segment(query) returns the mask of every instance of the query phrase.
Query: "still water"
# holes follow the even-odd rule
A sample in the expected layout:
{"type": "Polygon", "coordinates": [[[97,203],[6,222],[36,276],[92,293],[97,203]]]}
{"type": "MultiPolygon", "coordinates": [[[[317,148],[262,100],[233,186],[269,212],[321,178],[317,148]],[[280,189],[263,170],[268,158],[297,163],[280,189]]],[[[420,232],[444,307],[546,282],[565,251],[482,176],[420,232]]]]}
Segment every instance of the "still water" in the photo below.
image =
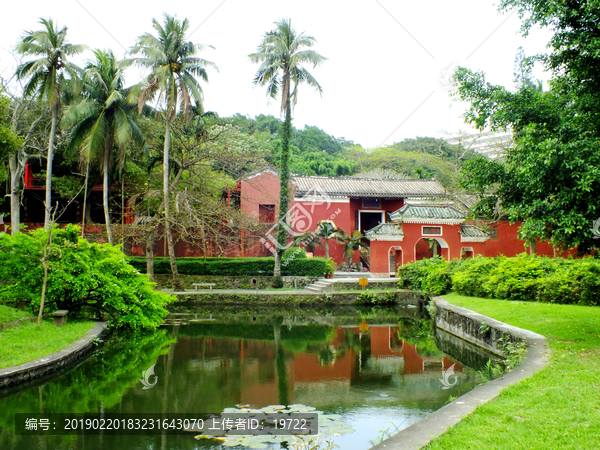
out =
{"type": "MultiPolygon", "coordinates": [[[[15,413],[220,413],[228,407],[264,408],[273,405],[300,405],[334,416],[341,426],[330,431],[345,430],[341,436],[319,435],[331,440],[342,449],[366,450],[383,436],[404,428],[443,406],[449,399],[469,392],[481,379],[477,372],[487,361],[488,355],[466,347],[447,336],[432,333],[430,325],[416,309],[397,308],[316,310],[310,309],[204,308],[170,316],[169,325],[149,335],[115,335],[75,368],[15,391],[0,391],[0,449],[5,450],[102,450],[179,450],[232,448],[214,440],[196,440],[197,433],[130,436],[84,435],[59,436],[49,435],[28,436],[14,435],[15,413]],[[140,379],[153,364],[156,377],[149,378],[157,383],[146,390],[140,379]],[[452,368],[455,374],[447,380],[457,383],[452,387],[444,390],[442,371],[452,368]]],[[[267,448],[288,448],[286,444],[267,444],[267,448]]]]}

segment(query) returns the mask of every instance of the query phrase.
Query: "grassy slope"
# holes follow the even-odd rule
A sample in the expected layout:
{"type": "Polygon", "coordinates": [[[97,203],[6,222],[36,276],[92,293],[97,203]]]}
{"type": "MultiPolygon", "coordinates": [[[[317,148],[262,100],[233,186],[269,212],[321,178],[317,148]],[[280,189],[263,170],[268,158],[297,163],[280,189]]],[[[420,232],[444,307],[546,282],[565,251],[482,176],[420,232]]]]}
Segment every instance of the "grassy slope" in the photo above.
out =
{"type": "Polygon", "coordinates": [[[0,332],[0,369],[29,362],[48,355],[65,347],[78,340],[94,326],[94,322],[90,321],[78,322],[68,322],[64,327],[54,327],[51,322],[43,321],[39,329],[36,323],[27,323],[4,330],[0,332]]]}
{"type": "Polygon", "coordinates": [[[504,391],[500,397],[480,407],[471,415],[425,448],[429,450],[508,449],[600,449],[600,308],[527,302],[514,302],[467,297],[452,294],[445,297],[450,303],[473,310],[503,322],[542,334],[548,339],[553,354],[548,366],[532,377],[504,391]]]}
{"type": "Polygon", "coordinates": [[[30,313],[6,306],[0,304],[0,323],[6,323],[15,321],[24,317],[29,317],[33,316],[30,313]]]}

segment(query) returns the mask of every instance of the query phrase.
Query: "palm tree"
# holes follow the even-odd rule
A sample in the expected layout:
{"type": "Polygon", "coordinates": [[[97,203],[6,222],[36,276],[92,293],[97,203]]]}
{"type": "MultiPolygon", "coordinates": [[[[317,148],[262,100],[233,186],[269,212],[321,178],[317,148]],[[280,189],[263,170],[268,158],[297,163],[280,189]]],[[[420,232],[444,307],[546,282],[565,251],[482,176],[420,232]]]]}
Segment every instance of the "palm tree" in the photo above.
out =
{"type": "Polygon", "coordinates": [[[316,238],[320,240],[324,240],[325,244],[325,257],[329,259],[329,240],[334,238],[337,242],[341,238],[343,231],[336,228],[332,222],[328,221],[322,221],[318,223],[317,228],[315,232],[316,238]]]}
{"type": "Polygon", "coordinates": [[[52,120],[48,146],[45,201],[45,229],[49,229],[51,225],[51,200],[52,178],[52,166],[54,154],[54,143],[61,104],[60,100],[62,87],[65,81],[65,73],[72,80],[78,80],[80,69],[68,61],[68,57],[75,55],[83,51],[87,47],[80,45],[73,45],[66,42],[67,27],[58,30],[51,19],[39,19],[44,29],[37,31],[27,31],[15,49],[22,55],[30,55],[39,57],[39,59],[32,60],[19,65],[16,74],[18,80],[28,80],[25,85],[23,95],[27,97],[36,95],[44,100],[51,109],[52,120]]]}
{"type": "Polygon", "coordinates": [[[308,231],[300,235],[294,237],[293,241],[293,245],[297,247],[297,246],[302,245],[304,246],[306,250],[312,253],[319,247],[321,247],[321,243],[317,234],[313,231],[308,231]]]}
{"type": "Polygon", "coordinates": [[[339,230],[339,232],[336,236],[336,240],[343,245],[344,252],[343,253],[343,258],[345,258],[349,267],[352,263],[352,257],[355,251],[361,247],[366,249],[370,248],[362,241],[363,237],[364,237],[360,231],[354,231],[351,235],[347,235],[343,230],[339,230]]]}
{"type": "Polygon", "coordinates": [[[102,169],[103,179],[103,202],[105,219],[109,243],[114,246],[112,229],[110,223],[109,196],[109,176],[113,158],[113,147],[116,143],[118,150],[118,159],[122,164],[125,156],[125,147],[133,138],[140,145],[144,145],[144,139],[140,130],[134,120],[134,109],[127,101],[127,93],[124,88],[123,70],[119,67],[119,63],[111,51],[95,50],[94,54],[97,59],[88,63],[84,69],[83,85],[84,99],[78,104],[70,107],[64,119],[67,123],[74,126],[71,136],[70,148],[78,148],[83,162],[87,162],[89,171],[89,164],[94,161],[99,161],[102,169]]]}
{"type": "Polygon", "coordinates": [[[206,67],[217,69],[215,64],[194,56],[206,47],[184,39],[191,23],[187,20],[179,21],[175,17],[165,14],[163,26],[155,18],[151,23],[157,35],[146,33],[139,37],[137,43],[131,50],[132,54],[142,54],[131,61],[143,67],[149,68],[151,72],[143,82],[134,91],[132,98],[137,98],[139,113],[146,103],[157,98],[163,102],[165,127],[163,166],[163,202],[168,247],[174,287],[182,288],[177,268],[169,205],[169,165],[170,131],[171,124],[179,109],[184,116],[188,118],[192,116],[194,104],[197,112],[202,113],[202,90],[197,77],[208,82],[206,67]]]}
{"type": "Polygon", "coordinates": [[[308,49],[316,43],[314,37],[301,33],[296,33],[289,19],[282,19],[275,22],[276,28],[266,33],[258,47],[256,53],[249,55],[251,61],[260,65],[253,81],[254,85],[267,86],[267,93],[269,97],[276,98],[281,94],[281,113],[286,115],[281,129],[282,139],[282,147],[280,167],[280,189],[279,222],[277,237],[278,245],[275,263],[274,276],[279,277],[281,273],[281,260],[288,236],[287,228],[281,225],[281,221],[285,219],[289,203],[289,144],[291,137],[291,105],[296,103],[298,86],[303,82],[315,88],[322,94],[322,88],[314,78],[302,65],[309,63],[315,68],[327,59],[316,52],[308,49]]]}

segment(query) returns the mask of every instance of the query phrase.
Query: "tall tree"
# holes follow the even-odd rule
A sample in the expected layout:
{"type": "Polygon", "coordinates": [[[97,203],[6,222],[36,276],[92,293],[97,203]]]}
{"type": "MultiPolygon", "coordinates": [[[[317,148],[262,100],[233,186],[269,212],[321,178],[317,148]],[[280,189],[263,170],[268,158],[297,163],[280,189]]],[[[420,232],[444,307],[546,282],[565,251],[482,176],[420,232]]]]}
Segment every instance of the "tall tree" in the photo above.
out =
{"type": "Polygon", "coordinates": [[[45,101],[51,110],[52,116],[51,128],[48,140],[45,205],[45,228],[49,230],[51,219],[52,164],[54,155],[54,144],[61,105],[61,89],[66,79],[65,74],[72,80],[77,80],[81,69],[68,61],[68,57],[75,55],[83,51],[86,47],[82,45],[74,45],[66,42],[67,27],[63,27],[59,30],[51,19],[40,19],[43,29],[36,31],[27,31],[16,48],[20,54],[40,57],[19,65],[16,72],[18,80],[27,80],[24,89],[24,97],[37,95],[45,101]]]}
{"type": "Polygon", "coordinates": [[[96,161],[100,162],[103,178],[103,201],[105,220],[109,243],[114,246],[113,232],[110,223],[109,194],[109,177],[113,159],[113,148],[116,144],[118,151],[118,160],[122,163],[125,156],[125,148],[133,139],[140,145],[144,146],[144,139],[140,130],[134,120],[134,109],[127,101],[127,93],[124,88],[123,72],[112,51],[94,50],[95,61],[90,61],[84,69],[83,84],[83,100],[69,109],[65,116],[65,121],[73,126],[70,147],[79,149],[82,162],[86,165],[96,161]]]}
{"type": "Polygon", "coordinates": [[[16,177],[19,160],[19,151],[22,147],[22,139],[19,138],[10,124],[10,120],[9,116],[10,112],[8,98],[4,96],[0,89],[0,157],[4,158],[8,155],[10,174],[10,185],[11,221],[11,235],[19,231],[19,209],[20,205],[19,178],[16,177]]]}
{"type": "Polygon", "coordinates": [[[281,274],[281,259],[286,246],[288,235],[287,227],[282,224],[288,211],[290,193],[289,188],[290,173],[289,168],[290,148],[292,120],[292,104],[296,105],[298,88],[300,84],[305,83],[322,93],[322,88],[315,79],[302,65],[311,63],[314,68],[323,63],[327,59],[309,48],[316,44],[315,38],[295,31],[289,19],[282,19],[274,23],[276,28],[266,33],[258,47],[256,53],[249,55],[251,61],[260,65],[253,81],[254,85],[267,86],[267,95],[272,98],[281,97],[281,113],[286,115],[281,129],[282,139],[282,146],[280,168],[280,189],[279,220],[277,236],[278,247],[275,262],[274,276],[278,278],[281,274]]]}
{"type": "Polygon", "coordinates": [[[149,68],[151,72],[135,91],[140,113],[145,104],[157,98],[162,104],[165,127],[163,165],[163,188],[165,223],[174,288],[178,289],[182,287],[177,268],[170,213],[169,170],[170,160],[169,156],[171,123],[179,111],[186,117],[191,117],[194,105],[199,112],[203,109],[202,89],[197,78],[208,81],[206,67],[216,68],[216,64],[194,56],[204,49],[204,45],[194,43],[185,40],[190,24],[187,19],[180,21],[174,17],[164,14],[163,26],[155,19],[151,22],[157,36],[147,33],[139,37],[137,43],[131,50],[132,55],[141,54],[132,61],[143,67],[149,68]]]}

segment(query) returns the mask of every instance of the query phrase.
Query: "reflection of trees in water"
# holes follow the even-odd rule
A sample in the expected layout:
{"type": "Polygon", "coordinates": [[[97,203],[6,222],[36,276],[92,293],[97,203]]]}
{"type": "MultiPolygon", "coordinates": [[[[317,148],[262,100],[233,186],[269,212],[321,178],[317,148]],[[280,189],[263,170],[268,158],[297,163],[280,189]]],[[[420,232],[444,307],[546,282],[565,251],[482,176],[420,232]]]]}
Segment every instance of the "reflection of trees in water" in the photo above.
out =
{"type": "MultiPolygon", "coordinates": [[[[156,362],[160,355],[168,351],[168,346],[173,340],[165,328],[154,332],[144,333],[121,332],[96,351],[93,357],[54,381],[50,381],[42,386],[32,388],[1,400],[2,408],[0,412],[0,431],[0,449],[19,449],[44,448],[32,442],[38,442],[39,436],[14,436],[5,430],[14,430],[15,413],[29,413],[41,410],[54,413],[100,413],[120,404],[125,393],[138,383],[138,379],[143,371],[156,362]]],[[[42,439],[48,449],[71,448],[71,443],[85,439],[100,442],[97,436],[92,437],[64,436],[47,436],[42,439]]],[[[72,448],[82,448],[79,444],[72,448]]]]}
{"type": "Polygon", "coordinates": [[[431,320],[417,320],[405,318],[398,319],[398,338],[403,341],[415,346],[418,354],[423,357],[436,357],[444,355],[438,348],[435,340],[435,336],[433,332],[431,320]]]}

